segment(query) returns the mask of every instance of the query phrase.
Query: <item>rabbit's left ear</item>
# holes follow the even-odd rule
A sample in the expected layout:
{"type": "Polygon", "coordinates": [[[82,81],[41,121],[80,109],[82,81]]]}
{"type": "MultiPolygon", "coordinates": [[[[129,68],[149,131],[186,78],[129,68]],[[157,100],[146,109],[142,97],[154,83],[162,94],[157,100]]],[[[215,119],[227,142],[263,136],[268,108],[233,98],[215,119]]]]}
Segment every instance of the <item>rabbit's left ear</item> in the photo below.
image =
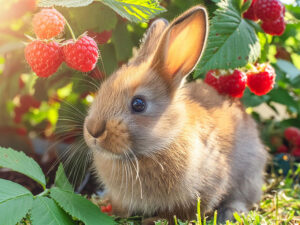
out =
{"type": "Polygon", "coordinates": [[[151,65],[154,70],[167,81],[168,84],[172,86],[178,86],[182,79],[193,70],[195,66],[198,62],[205,46],[208,32],[208,22],[206,10],[202,6],[197,6],[192,8],[174,20],[165,31],[161,39],[158,47],[156,51],[151,65]]]}

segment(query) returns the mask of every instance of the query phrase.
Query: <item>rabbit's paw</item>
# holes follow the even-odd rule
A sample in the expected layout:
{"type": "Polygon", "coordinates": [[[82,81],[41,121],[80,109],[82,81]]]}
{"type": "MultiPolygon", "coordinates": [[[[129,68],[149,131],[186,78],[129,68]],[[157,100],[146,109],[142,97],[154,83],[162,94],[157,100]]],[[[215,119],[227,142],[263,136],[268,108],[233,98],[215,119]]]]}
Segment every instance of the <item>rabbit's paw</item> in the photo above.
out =
{"type": "Polygon", "coordinates": [[[245,203],[238,201],[234,201],[236,202],[232,202],[229,204],[225,205],[218,210],[218,223],[225,224],[227,220],[231,221],[234,220],[234,216],[233,215],[235,212],[240,213],[247,213],[248,211],[245,203]]]}

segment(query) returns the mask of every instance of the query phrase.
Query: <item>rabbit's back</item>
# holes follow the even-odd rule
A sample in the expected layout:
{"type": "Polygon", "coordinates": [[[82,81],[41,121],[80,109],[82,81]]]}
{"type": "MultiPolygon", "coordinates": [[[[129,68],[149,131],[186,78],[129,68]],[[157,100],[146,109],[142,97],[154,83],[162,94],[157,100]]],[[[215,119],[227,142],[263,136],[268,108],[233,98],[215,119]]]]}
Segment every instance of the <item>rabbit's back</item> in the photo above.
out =
{"type": "MultiPolygon", "coordinates": [[[[206,190],[206,194],[215,195],[215,198],[210,198],[219,201],[218,192],[220,192],[221,203],[220,206],[225,205],[226,207],[230,206],[233,208],[244,208],[245,211],[259,201],[261,194],[261,188],[263,181],[263,173],[267,157],[267,154],[260,140],[255,121],[246,112],[239,100],[235,100],[221,95],[213,88],[201,81],[187,83],[184,87],[188,103],[189,110],[194,110],[197,115],[199,123],[199,134],[200,138],[207,148],[202,151],[202,156],[206,155],[205,166],[199,169],[201,180],[205,171],[210,171],[212,174],[206,174],[206,177],[214,178],[214,180],[206,183],[206,190]],[[207,189],[207,183],[216,182],[210,186],[216,186],[219,188],[213,188],[213,193],[207,189]],[[243,206],[236,206],[242,201],[243,206]]],[[[228,218],[225,208],[221,217],[228,218]]]]}

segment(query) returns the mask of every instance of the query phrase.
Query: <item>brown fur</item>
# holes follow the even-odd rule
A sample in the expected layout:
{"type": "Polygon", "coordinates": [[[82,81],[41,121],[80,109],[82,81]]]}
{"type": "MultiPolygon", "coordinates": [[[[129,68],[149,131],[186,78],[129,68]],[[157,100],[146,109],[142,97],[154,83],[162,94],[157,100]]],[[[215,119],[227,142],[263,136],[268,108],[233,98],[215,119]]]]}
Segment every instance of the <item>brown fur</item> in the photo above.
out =
{"type": "Polygon", "coordinates": [[[94,168],[101,181],[105,186],[115,214],[125,216],[140,214],[146,217],[165,218],[171,219],[175,214],[182,219],[191,219],[195,218],[197,197],[201,198],[201,213],[208,213],[218,208],[221,220],[230,219],[234,211],[246,211],[260,199],[260,190],[263,179],[262,175],[266,156],[253,120],[245,112],[239,101],[221,96],[212,88],[200,81],[183,85],[182,81],[198,62],[205,44],[207,33],[207,17],[204,8],[196,6],[177,18],[166,28],[164,21],[158,21],[150,29],[140,52],[129,64],[122,67],[107,80],[102,85],[86,119],[84,131],[85,140],[92,150],[94,157],[94,168]],[[130,104],[133,96],[143,95],[149,105],[144,113],[132,113],[130,104]],[[91,131],[96,135],[98,124],[106,124],[105,131],[93,138],[91,131]],[[182,32],[191,44],[185,45],[177,40],[177,36],[182,36],[182,32]],[[182,57],[174,58],[174,45],[178,52],[187,51],[182,57]],[[156,38],[164,30],[159,42],[156,38]],[[148,59],[145,57],[145,47],[148,52],[148,59]],[[194,34],[200,39],[199,44],[194,34]]]}

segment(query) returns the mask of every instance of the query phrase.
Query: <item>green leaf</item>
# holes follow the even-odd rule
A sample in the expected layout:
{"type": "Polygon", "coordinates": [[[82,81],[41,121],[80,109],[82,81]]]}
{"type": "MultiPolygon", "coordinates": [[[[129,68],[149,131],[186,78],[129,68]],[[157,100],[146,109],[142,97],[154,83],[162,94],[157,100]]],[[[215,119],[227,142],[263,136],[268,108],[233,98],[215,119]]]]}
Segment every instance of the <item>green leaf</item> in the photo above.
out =
{"type": "Polygon", "coordinates": [[[0,167],[5,167],[17,172],[21,173],[31,178],[40,184],[41,184],[44,189],[45,189],[46,184],[46,180],[42,170],[38,164],[31,158],[27,156],[22,152],[19,152],[14,150],[10,148],[6,148],[0,147],[0,167]]]}
{"type": "Polygon", "coordinates": [[[110,217],[107,215],[101,212],[99,208],[91,202],[83,197],[77,194],[59,189],[54,187],[50,191],[50,195],[58,204],[61,207],[68,213],[73,217],[84,222],[85,225],[110,225],[115,224],[115,222],[112,217],[110,217]]]}
{"type": "Polygon", "coordinates": [[[20,221],[21,219],[25,217],[32,205],[33,200],[33,196],[30,191],[18,184],[4,179],[0,179],[0,225],[14,225],[20,221]]]}
{"type": "Polygon", "coordinates": [[[66,15],[66,18],[69,22],[75,33],[80,34],[88,30],[91,30],[95,32],[100,32],[104,30],[110,30],[114,29],[118,21],[116,13],[108,7],[98,2],[93,3],[89,5],[89,6],[64,10],[60,10],[66,15]]]}
{"type": "Polygon", "coordinates": [[[247,21],[242,18],[237,6],[232,4],[232,0],[224,0],[218,3],[219,8],[215,11],[215,15],[211,21],[211,24],[206,48],[204,54],[196,68],[194,75],[195,79],[203,73],[211,69],[231,69],[244,66],[249,62],[254,62],[260,56],[260,44],[254,29],[247,21]]]}
{"type": "Polygon", "coordinates": [[[271,98],[268,95],[258,96],[252,93],[251,93],[249,89],[246,89],[243,96],[242,100],[241,100],[245,106],[246,107],[254,107],[259,105],[269,100],[271,98]]]}
{"type": "Polygon", "coordinates": [[[291,110],[294,112],[299,111],[298,104],[296,100],[288,93],[288,91],[282,88],[276,88],[278,89],[274,89],[269,93],[268,94],[271,98],[270,100],[287,106],[291,110]]]}
{"type": "Polygon", "coordinates": [[[158,1],[156,0],[97,0],[107,5],[117,12],[119,15],[133,22],[143,22],[147,21],[160,13],[167,11],[161,6],[160,6],[158,1]]]}
{"type": "Polygon", "coordinates": [[[72,193],[73,189],[73,188],[71,184],[70,184],[68,179],[65,173],[62,163],[60,163],[56,173],[55,180],[55,186],[67,191],[71,191],[72,193]]]}
{"type": "Polygon", "coordinates": [[[111,43],[109,44],[107,44],[100,46],[100,51],[103,62],[103,65],[100,58],[98,61],[98,65],[105,73],[105,74],[109,75],[115,71],[118,67],[116,55],[115,49],[113,44],[111,43]]]}
{"type": "Polygon", "coordinates": [[[286,73],[288,78],[292,81],[293,80],[300,75],[300,70],[295,67],[291,62],[285,60],[279,59],[278,59],[276,63],[276,64],[280,69],[281,70],[286,73]]]}
{"type": "Polygon", "coordinates": [[[71,218],[58,206],[57,205],[54,200],[46,197],[39,196],[34,200],[33,205],[33,207],[31,211],[31,213],[32,225],[72,225],[74,224],[71,218]]]}
{"type": "Polygon", "coordinates": [[[79,7],[86,6],[92,3],[94,1],[92,0],[39,0],[38,2],[38,6],[41,7],[50,7],[55,6],[72,7],[79,7]]]}
{"type": "Polygon", "coordinates": [[[113,33],[112,37],[112,41],[115,47],[117,59],[118,61],[122,61],[127,60],[130,56],[131,58],[132,52],[133,44],[131,40],[130,36],[125,24],[121,22],[119,22],[116,28],[113,33]]]}

